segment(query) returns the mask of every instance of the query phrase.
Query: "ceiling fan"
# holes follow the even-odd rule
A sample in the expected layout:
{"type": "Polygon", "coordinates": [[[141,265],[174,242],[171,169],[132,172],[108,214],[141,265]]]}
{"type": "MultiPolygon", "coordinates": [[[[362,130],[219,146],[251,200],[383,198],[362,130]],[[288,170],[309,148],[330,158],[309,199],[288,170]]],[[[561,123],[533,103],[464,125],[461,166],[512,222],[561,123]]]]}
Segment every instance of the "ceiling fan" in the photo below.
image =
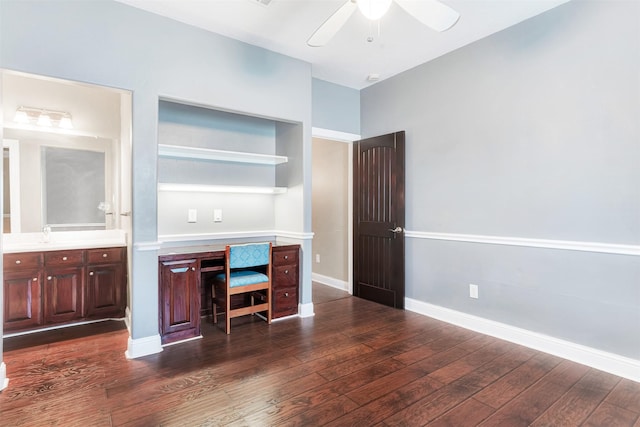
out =
{"type": "Polygon", "coordinates": [[[325,21],[308,39],[307,44],[312,47],[322,47],[339,31],[357,8],[370,20],[378,20],[385,14],[394,1],[403,9],[425,25],[437,31],[442,32],[452,27],[458,20],[460,16],[456,11],[436,0],[348,0],[325,21]]]}

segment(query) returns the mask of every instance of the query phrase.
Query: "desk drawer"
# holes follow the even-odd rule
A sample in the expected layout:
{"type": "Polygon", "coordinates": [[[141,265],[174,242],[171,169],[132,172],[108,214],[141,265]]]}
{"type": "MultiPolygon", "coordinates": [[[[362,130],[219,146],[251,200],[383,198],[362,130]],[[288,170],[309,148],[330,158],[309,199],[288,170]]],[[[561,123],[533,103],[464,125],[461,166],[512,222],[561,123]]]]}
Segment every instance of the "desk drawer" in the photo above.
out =
{"type": "Polygon", "coordinates": [[[275,318],[287,315],[296,314],[298,310],[298,292],[297,287],[278,289],[273,291],[274,304],[273,307],[273,317],[275,318]]]}
{"type": "Polygon", "coordinates": [[[18,253],[4,254],[3,261],[5,270],[10,271],[18,269],[31,268],[38,268],[42,266],[43,260],[42,253],[24,252],[26,253],[18,253]]]}
{"type": "Polygon", "coordinates": [[[292,249],[282,250],[275,251],[275,249],[272,254],[273,261],[273,265],[276,266],[295,264],[298,264],[298,254],[299,250],[296,248],[292,249]]]}
{"type": "Polygon", "coordinates": [[[298,265],[286,265],[282,266],[277,266],[273,268],[273,288],[282,288],[286,287],[293,286],[297,287],[299,279],[298,270],[298,265]]]}

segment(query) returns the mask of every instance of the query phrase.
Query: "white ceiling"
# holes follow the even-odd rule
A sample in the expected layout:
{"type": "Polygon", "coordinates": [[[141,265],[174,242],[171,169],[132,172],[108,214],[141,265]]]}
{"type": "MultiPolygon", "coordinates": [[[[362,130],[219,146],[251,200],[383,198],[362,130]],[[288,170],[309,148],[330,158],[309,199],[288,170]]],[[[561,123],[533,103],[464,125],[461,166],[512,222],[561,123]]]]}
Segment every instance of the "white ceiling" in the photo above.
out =
{"type": "Polygon", "coordinates": [[[456,26],[440,34],[421,24],[394,3],[380,22],[380,36],[376,24],[372,24],[357,10],[336,36],[324,47],[308,47],[306,42],[310,34],[347,0],[274,0],[266,7],[257,0],[116,0],[121,2],[201,28],[312,63],[313,77],[358,89],[373,84],[366,79],[369,74],[378,74],[382,80],[459,48],[564,3],[569,0],[441,0],[461,14],[456,26]],[[374,37],[374,42],[366,42],[371,33],[374,37]]]}

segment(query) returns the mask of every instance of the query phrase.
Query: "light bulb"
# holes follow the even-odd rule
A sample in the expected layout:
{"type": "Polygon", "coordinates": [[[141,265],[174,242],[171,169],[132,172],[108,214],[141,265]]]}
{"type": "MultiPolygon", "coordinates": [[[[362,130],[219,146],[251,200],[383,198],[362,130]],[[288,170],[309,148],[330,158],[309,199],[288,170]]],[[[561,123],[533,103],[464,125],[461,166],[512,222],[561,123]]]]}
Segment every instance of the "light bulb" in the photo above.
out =
{"type": "Polygon", "coordinates": [[[26,124],[29,122],[29,118],[27,113],[25,111],[21,110],[17,110],[14,117],[14,122],[22,124],[26,124]]]}
{"type": "Polygon", "coordinates": [[[357,4],[360,10],[364,15],[366,17],[371,20],[377,20],[383,16],[388,10],[393,0],[358,0],[357,4]]]}
{"type": "Polygon", "coordinates": [[[42,113],[39,117],[37,121],[37,125],[39,126],[43,126],[48,127],[52,126],[52,122],[50,117],[48,114],[44,113],[42,113]]]}
{"type": "Polygon", "coordinates": [[[73,125],[70,117],[66,116],[65,116],[61,118],[59,122],[59,128],[64,129],[73,129],[73,125]]]}

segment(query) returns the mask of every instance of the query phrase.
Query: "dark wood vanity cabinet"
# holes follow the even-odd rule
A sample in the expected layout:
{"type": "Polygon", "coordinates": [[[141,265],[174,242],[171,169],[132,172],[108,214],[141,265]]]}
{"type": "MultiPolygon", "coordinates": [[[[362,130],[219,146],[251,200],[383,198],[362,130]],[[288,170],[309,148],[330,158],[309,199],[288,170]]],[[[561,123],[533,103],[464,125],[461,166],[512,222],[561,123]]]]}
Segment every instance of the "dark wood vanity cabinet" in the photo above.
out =
{"type": "Polygon", "coordinates": [[[42,300],[41,291],[43,258],[41,254],[25,253],[27,254],[4,254],[4,318],[3,327],[5,332],[33,328],[42,324],[42,300]]]}
{"type": "Polygon", "coordinates": [[[287,245],[285,246],[274,246],[272,250],[272,294],[273,298],[272,309],[272,316],[274,319],[299,313],[298,312],[299,268],[299,245],[287,245]]]}
{"type": "Polygon", "coordinates": [[[161,340],[163,344],[199,336],[200,332],[200,306],[199,271],[197,259],[186,259],[172,260],[160,260],[159,270],[160,282],[160,304],[159,311],[161,334],[161,340]]]}
{"type": "Polygon", "coordinates": [[[84,257],[84,251],[79,250],[44,252],[45,264],[45,279],[42,289],[44,313],[44,324],[51,324],[69,322],[83,317],[84,257]]]}
{"type": "Polygon", "coordinates": [[[4,254],[4,332],[21,331],[85,320],[91,320],[123,316],[126,300],[126,248],[107,248],[103,249],[69,250],[4,254]]]}
{"type": "Polygon", "coordinates": [[[126,303],[126,274],[125,270],[126,260],[126,250],[123,248],[87,249],[86,300],[86,314],[87,318],[121,317],[125,315],[124,310],[126,303]]]}

